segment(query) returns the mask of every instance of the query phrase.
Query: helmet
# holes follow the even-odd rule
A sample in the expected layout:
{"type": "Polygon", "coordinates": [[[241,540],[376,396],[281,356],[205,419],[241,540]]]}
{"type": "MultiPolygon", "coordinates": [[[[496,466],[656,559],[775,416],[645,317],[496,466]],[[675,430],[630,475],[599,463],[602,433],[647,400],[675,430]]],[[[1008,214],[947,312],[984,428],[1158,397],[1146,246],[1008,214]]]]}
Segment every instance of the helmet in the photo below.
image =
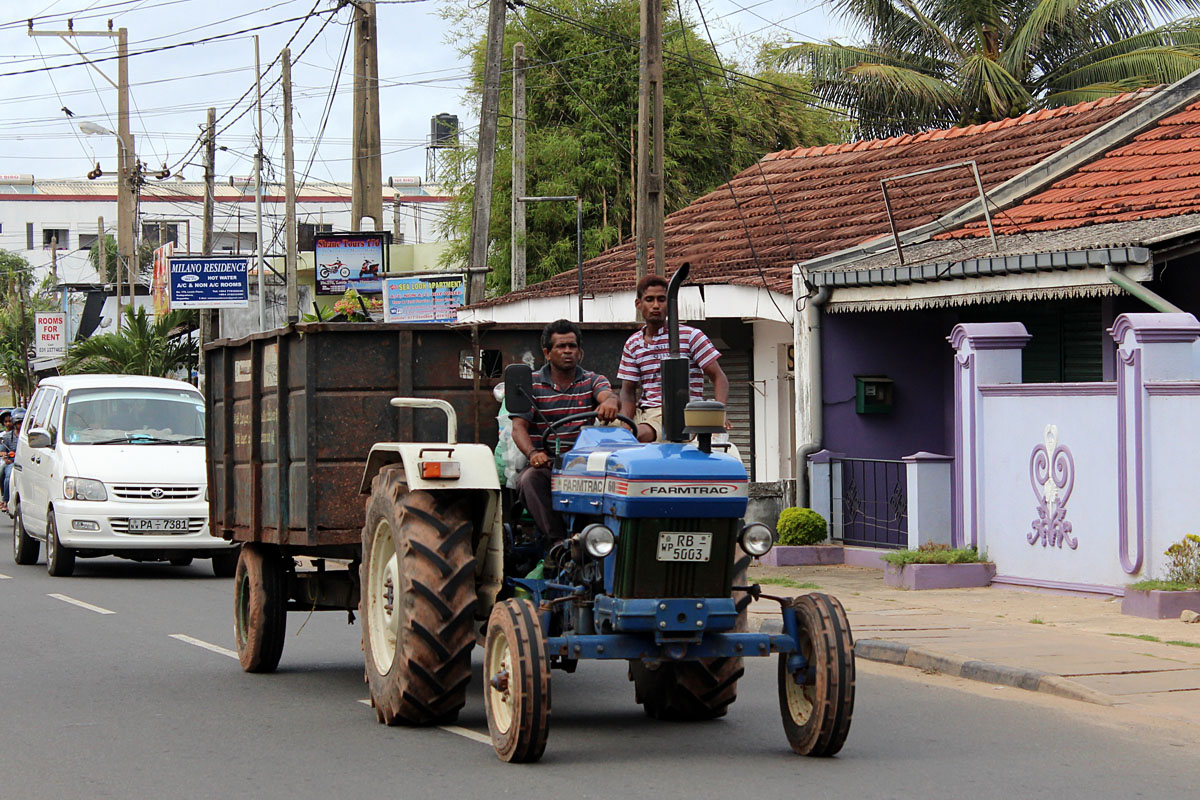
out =
{"type": "Polygon", "coordinates": [[[22,421],[25,417],[26,413],[25,409],[21,408],[17,408],[12,411],[11,416],[13,423],[15,424],[22,421]]]}

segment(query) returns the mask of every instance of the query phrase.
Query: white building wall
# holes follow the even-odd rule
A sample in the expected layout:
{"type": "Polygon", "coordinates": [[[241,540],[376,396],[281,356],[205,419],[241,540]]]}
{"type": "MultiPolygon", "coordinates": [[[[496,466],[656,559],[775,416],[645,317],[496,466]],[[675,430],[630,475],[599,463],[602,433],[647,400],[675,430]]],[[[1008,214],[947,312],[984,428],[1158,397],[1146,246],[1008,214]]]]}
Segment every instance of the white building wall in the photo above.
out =
{"type": "Polygon", "coordinates": [[[790,325],[768,320],[753,321],[753,373],[755,377],[752,395],[756,428],[755,465],[757,480],[767,482],[793,479],[792,464],[794,451],[793,420],[793,376],[788,367],[788,352],[792,345],[792,330],[790,325]]]}

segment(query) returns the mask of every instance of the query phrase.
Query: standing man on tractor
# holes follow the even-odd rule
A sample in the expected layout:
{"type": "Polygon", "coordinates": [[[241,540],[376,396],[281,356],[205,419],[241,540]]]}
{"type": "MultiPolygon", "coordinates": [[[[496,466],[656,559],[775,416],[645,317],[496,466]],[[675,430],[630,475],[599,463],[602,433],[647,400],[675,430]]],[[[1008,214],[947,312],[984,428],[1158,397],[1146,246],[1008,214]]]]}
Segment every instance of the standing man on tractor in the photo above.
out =
{"type": "Polygon", "coordinates": [[[562,319],[546,325],[541,334],[541,344],[546,364],[533,374],[533,410],[513,416],[513,441],[530,463],[516,478],[516,496],[530,513],[539,529],[553,542],[563,539],[566,533],[563,521],[551,506],[551,457],[545,446],[550,443],[558,453],[570,449],[586,420],[564,424],[547,443],[543,438],[548,426],[569,415],[594,410],[598,419],[606,423],[616,418],[618,410],[617,398],[607,377],[582,369],[581,331],[575,323],[562,319]]]}
{"type": "MultiPolygon", "coordinates": [[[[635,306],[645,323],[644,327],[631,335],[625,344],[617,375],[622,382],[620,398],[620,413],[635,420],[638,424],[635,434],[640,442],[654,442],[662,439],[662,378],[661,361],[669,355],[669,334],[667,328],[667,280],[658,275],[648,275],[637,283],[635,306]]],[[[686,354],[690,360],[689,391],[691,400],[702,400],[705,375],[713,382],[714,400],[727,404],[729,386],[727,377],[718,363],[720,353],[705,334],[692,326],[679,324],[680,355],[686,354]]],[[[727,431],[732,427],[727,418],[725,425],[727,431]]]]}

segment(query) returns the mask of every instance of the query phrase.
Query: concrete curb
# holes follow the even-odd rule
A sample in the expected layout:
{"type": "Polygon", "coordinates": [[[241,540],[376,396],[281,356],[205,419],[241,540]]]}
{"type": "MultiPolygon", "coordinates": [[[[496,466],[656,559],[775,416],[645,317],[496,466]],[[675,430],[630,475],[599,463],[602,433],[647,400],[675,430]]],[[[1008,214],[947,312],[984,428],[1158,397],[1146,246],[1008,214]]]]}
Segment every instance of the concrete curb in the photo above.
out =
{"type": "MultiPolygon", "coordinates": [[[[997,664],[939,652],[892,641],[877,639],[862,639],[855,642],[854,649],[856,657],[879,662],[900,665],[978,681],[1024,689],[1104,706],[1112,706],[1117,702],[1110,696],[1058,675],[1044,671],[997,664]]],[[[759,618],[756,629],[764,633],[783,633],[781,620],[759,618]]]]}

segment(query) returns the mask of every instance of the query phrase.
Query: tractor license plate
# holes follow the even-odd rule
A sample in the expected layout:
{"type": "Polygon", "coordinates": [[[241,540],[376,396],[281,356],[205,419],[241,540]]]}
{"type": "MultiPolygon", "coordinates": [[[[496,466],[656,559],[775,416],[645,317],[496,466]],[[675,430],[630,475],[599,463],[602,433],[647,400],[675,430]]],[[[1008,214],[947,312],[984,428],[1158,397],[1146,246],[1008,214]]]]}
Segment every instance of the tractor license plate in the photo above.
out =
{"type": "Polygon", "coordinates": [[[657,560],[665,562],[706,562],[710,560],[712,533],[679,532],[659,532],[657,560]]]}
{"type": "Polygon", "coordinates": [[[176,533],[186,533],[188,529],[188,520],[184,518],[129,518],[128,532],[135,533],[155,532],[176,533]]]}

